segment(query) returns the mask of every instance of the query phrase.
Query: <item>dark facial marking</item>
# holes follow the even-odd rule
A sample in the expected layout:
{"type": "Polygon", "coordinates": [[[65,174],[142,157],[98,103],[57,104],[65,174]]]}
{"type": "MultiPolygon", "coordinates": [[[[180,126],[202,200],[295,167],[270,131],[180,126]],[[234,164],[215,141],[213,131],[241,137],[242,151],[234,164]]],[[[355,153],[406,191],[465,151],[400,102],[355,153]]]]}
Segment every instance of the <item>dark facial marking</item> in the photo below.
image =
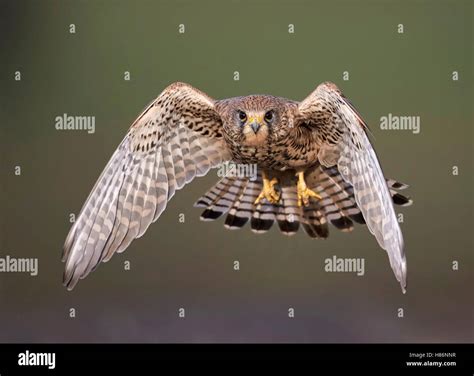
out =
{"type": "Polygon", "coordinates": [[[270,110],[266,112],[264,116],[264,120],[269,124],[274,120],[274,111],[272,110],[270,110]]]}
{"type": "Polygon", "coordinates": [[[237,113],[238,117],[241,122],[245,122],[247,118],[247,116],[245,112],[240,110],[238,110],[237,113]]]}

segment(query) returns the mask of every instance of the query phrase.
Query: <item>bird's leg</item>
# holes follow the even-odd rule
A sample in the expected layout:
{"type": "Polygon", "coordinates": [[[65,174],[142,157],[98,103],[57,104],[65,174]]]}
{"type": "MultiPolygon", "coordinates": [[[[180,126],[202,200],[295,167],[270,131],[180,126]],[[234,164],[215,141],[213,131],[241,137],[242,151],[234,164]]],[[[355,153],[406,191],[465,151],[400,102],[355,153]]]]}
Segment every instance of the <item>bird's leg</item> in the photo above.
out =
{"type": "Polygon", "coordinates": [[[261,192],[255,201],[254,204],[258,204],[263,198],[266,198],[270,203],[275,204],[279,201],[280,197],[279,193],[275,190],[274,185],[278,183],[278,180],[275,178],[269,180],[265,172],[263,171],[262,170],[263,184],[263,188],[261,192]]]}
{"type": "Polygon", "coordinates": [[[312,190],[308,188],[304,179],[304,171],[301,171],[296,173],[296,174],[298,178],[297,186],[298,206],[308,206],[309,204],[309,200],[311,197],[319,199],[323,198],[318,194],[312,190]]]}

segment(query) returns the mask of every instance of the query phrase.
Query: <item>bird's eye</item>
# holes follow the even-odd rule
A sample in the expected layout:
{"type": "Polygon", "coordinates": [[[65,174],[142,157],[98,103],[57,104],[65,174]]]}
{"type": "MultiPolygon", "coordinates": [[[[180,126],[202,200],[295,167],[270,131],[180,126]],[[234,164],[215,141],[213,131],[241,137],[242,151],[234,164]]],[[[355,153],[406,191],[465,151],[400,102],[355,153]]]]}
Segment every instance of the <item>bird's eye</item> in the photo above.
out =
{"type": "Polygon", "coordinates": [[[246,116],[245,112],[241,111],[238,111],[238,117],[241,122],[245,122],[247,118],[247,114],[246,116]]]}
{"type": "Polygon", "coordinates": [[[265,121],[270,122],[273,120],[274,116],[274,115],[273,111],[269,111],[267,112],[266,112],[264,117],[265,121]]]}

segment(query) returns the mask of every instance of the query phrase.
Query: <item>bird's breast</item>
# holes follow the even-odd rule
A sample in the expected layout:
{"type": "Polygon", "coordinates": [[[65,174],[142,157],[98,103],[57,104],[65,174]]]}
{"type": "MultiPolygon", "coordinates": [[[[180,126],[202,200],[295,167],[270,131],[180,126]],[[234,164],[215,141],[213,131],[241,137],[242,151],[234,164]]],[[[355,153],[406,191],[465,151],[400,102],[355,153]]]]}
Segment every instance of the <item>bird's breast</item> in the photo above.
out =
{"type": "Polygon", "coordinates": [[[284,149],[275,145],[266,145],[258,147],[240,145],[236,145],[231,151],[232,158],[235,163],[246,164],[256,164],[259,168],[268,169],[280,170],[282,171],[288,168],[283,157],[284,149]]]}

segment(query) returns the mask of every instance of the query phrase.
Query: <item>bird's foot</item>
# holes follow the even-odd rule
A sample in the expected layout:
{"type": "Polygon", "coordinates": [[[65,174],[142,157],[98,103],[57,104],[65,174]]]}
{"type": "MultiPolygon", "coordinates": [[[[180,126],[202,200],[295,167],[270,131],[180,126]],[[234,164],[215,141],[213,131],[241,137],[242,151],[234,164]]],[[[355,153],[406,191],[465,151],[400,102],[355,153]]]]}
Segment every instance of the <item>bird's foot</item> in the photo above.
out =
{"type": "Polygon", "coordinates": [[[270,203],[274,204],[278,203],[278,202],[280,198],[280,194],[276,191],[274,187],[278,182],[279,181],[275,178],[269,180],[265,173],[263,173],[263,188],[259,195],[255,201],[254,203],[255,205],[259,203],[263,198],[267,199],[270,203]]]}
{"type": "Polygon", "coordinates": [[[309,204],[309,199],[311,198],[322,199],[322,198],[319,194],[308,188],[304,179],[304,172],[299,172],[296,174],[298,177],[297,188],[298,206],[308,206],[309,204]]]}

